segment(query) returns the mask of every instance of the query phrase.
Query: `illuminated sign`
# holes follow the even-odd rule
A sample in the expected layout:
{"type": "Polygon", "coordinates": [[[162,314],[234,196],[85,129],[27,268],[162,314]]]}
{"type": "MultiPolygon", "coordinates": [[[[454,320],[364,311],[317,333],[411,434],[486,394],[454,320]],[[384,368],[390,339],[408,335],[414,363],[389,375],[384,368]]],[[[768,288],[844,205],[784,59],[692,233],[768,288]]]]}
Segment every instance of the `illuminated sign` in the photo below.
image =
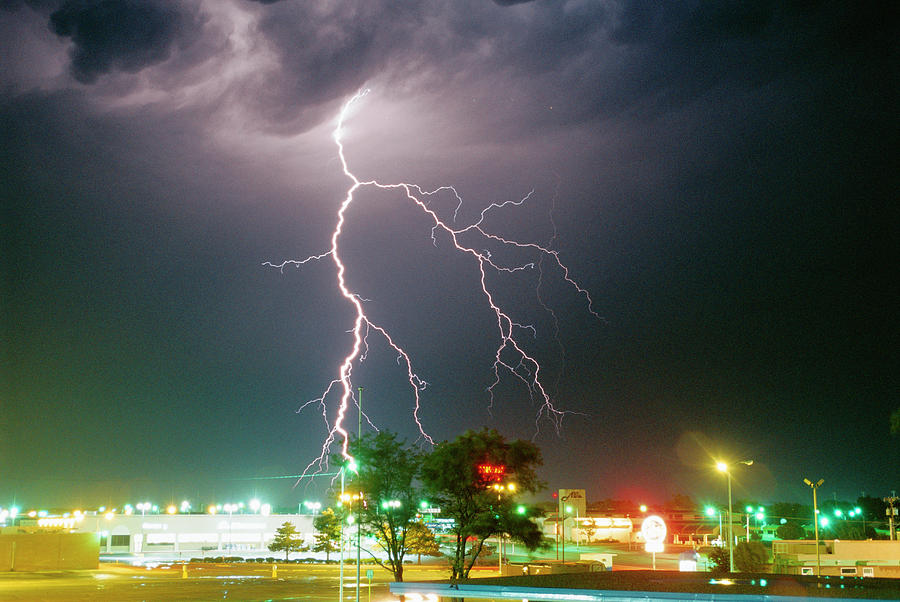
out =
{"type": "Polygon", "coordinates": [[[667,530],[663,519],[658,516],[652,515],[644,519],[641,526],[641,532],[645,541],[645,548],[647,552],[663,552],[665,539],[667,530]]]}
{"type": "Polygon", "coordinates": [[[501,480],[505,475],[505,465],[481,464],[477,466],[478,473],[482,481],[489,482],[495,482],[501,480]]]}

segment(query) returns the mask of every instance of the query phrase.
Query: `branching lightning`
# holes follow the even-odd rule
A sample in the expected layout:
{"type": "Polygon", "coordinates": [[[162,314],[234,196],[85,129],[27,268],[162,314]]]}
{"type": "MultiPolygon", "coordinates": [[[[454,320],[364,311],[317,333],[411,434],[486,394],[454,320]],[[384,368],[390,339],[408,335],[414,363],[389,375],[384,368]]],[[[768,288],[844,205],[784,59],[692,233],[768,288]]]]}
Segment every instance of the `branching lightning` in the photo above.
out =
{"type": "Polygon", "coordinates": [[[341,256],[340,239],[344,228],[346,213],[359,189],[367,187],[401,191],[412,204],[431,219],[431,242],[436,246],[439,231],[448,237],[455,251],[470,257],[477,271],[480,292],[494,317],[499,338],[492,367],[494,378],[487,390],[492,406],[494,399],[494,388],[500,383],[503,374],[508,373],[524,384],[532,398],[540,401],[535,423],[548,418],[558,429],[566,412],[555,407],[543,383],[540,363],[527,353],[520,340],[523,334],[537,336],[535,326],[517,322],[501,307],[487,281],[489,271],[512,273],[536,268],[535,263],[529,262],[518,265],[503,265],[494,259],[488,250],[463,243],[462,239],[473,239],[539,255],[541,265],[546,262],[556,266],[565,281],[586,300],[588,312],[597,317],[590,294],[570,276],[568,267],[561,261],[557,252],[548,246],[515,240],[487,231],[484,226],[487,216],[495,210],[524,205],[533,194],[533,190],[520,199],[492,203],[483,209],[474,223],[460,227],[455,226],[463,199],[451,185],[427,191],[415,184],[405,183],[384,184],[374,180],[362,181],[350,170],[345,156],[342,138],[344,122],[350,108],[367,94],[369,90],[363,90],[347,101],[341,109],[333,136],[343,173],[352,182],[337,212],[337,219],[328,250],[303,259],[287,260],[280,263],[265,262],[264,265],[282,270],[287,266],[299,267],[305,264],[330,258],[334,262],[337,285],[341,294],[356,311],[351,330],[352,346],[340,365],[337,377],[330,382],[320,396],[303,404],[302,409],[314,403],[320,406],[328,431],[321,455],[308,465],[304,474],[316,465],[321,469],[327,464],[328,450],[340,438],[341,454],[348,459],[348,433],[343,424],[352,401],[357,404],[351,381],[353,366],[365,359],[368,348],[368,335],[374,332],[381,336],[397,354],[397,363],[405,368],[409,385],[414,397],[413,417],[423,439],[433,444],[420,419],[421,395],[428,384],[416,374],[409,355],[384,327],[372,321],[365,311],[364,299],[348,288],[346,279],[347,267],[341,256]],[[424,200],[439,193],[451,193],[457,202],[451,222],[445,221],[424,200]],[[340,395],[333,423],[329,418],[327,400],[340,395]]]}

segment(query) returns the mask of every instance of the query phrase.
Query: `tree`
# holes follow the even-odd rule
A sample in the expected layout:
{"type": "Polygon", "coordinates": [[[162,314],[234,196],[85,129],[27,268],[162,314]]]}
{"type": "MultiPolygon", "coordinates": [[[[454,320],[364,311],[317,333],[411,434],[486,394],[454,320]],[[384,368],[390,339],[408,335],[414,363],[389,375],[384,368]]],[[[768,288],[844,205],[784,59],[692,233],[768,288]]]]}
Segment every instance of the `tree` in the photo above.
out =
{"type": "Polygon", "coordinates": [[[802,539],[805,535],[805,531],[799,523],[795,521],[789,521],[780,525],[776,530],[776,537],[783,540],[797,540],[802,539]]]}
{"type": "Polygon", "coordinates": [[[734,558],[735,566],[740,572],[755,573],[762,572],[765,567],[768,563],[768,556],[766,548],[761,542],[741,542],[734,550],[734,558]]]}
{"type": "Polygon", "coordinates": [[[900,408],[896,408],[892,413],[890,417],[890,430],[892,434],[896,435],[900,434],[900,408]]]}
{"type": "Polygon", "coordinates": [[[421,557],[423,554],[436,557],[441,556],[440,548],[434,533],[422,521],[417,521],[410,524],[406,534],[406,546],[409,553],[418,554],[417,563],[421,565],[421,557]]]}
{"type": "Polygon", "coordinates": [[[338,551],[341,537],[342,528],[340,519],[335,513],[333,509],[328,508],[315,518],[313,524],[316,531],[315,537],[314,552],[326,552],[326,561],[330,560],[330,553],[338,551]]]}
{"type": "Polygon", "coordinates": [[[707,557],[711,572],[716,575],[723,575],[730,572],[730,555],[728,549],[724,547],[713,547],[707,552],[707,557]]]}
{"type": "Polygon", "coordinates": [[[580,528],[582,532],[585,536],[588,543],[591,543],[596,532],[598,528],[596,524],[593,520],[587,520],[582,522],[580,528]]]}
{"type": "Polygon", "coordinates": [[[516,494],[520,492],[535,492],[543,486],[536,476],[535,467],[542,463],[540,450],[531,442],[517,440],[508,443],[496,430],[484,429],[476,432],[468,431],[453,441],[439,443],[423,461],[421,478],[432,501],[440,507],[442,516],[454,519],[454,525],[451,532],[455,539],[451,560],[451,581],[467,578],[488,537],[500,534],[508,534],[510,538],[520,541],[531,551],[541,546],[543,538],[538,528],[526,515],[516,512],[516,494]]]}
{"type": "Polygon", "coordinates": [[[295,551],[299,551],[303,546],[303,541],[299,539],[296,527],[292,522],[284,522],[276,531],[275,536],[272,542],[267,548],[271,551],[285,551],[285,559],[287,562],[290,552],[295,551]]]}
{"type": "Polygon", "coordinates": [[[409,550],[407,536],[417,512],[416,503],[420,496],[414,484],[421,466],[422,454],[408,446],[393,433],[383,431],[373,434],[366,434],[350,442],[348,453],[354,457],[357,472],[351,476],[351,489],[355,489],[359,498],[350,509],[358,518],[362,530],[374,536],[388,557],[384,560],[367,550],[375,562],[392,573],[395,581],[403,582],[403,560],[409,550]]]}

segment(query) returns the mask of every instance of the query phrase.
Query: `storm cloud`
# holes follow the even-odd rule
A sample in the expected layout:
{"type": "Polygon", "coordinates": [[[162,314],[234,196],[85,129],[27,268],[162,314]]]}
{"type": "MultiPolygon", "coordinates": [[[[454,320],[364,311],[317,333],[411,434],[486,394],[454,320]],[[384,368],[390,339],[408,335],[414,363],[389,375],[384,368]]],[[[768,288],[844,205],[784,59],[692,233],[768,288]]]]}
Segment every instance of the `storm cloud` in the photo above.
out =
{"type": "Polygon", "coordinates": [[[174,46],[188,44],[198,26],[195,16],[179,9],[175,4],[167,2],[156,3],[136,0],[69,0],[50,15],[49,25],[52,31],[59,36],[70,38],[74,46],[70,51],[72,75],[81,83],[92,83],[101,75],[113,70],[135,73],[147,66],[161,63],[168,59],[174,46]]]}
{"type": "MultiPolygon", "coordinates": [[[[345,356],[348,306],[336,291],[330,262],[281,271],[261,268],[262,261],[308,256],[328,249],[336,211],[349,186],[332,137],[336,116],[351,94],[370,89],[345,120],[348,165],[362,178],[457,186],[464,200],[457,223],[473,223],[487,203],[532,194],[527,204],[489,213],[488,226],[503,234],[549,243],[593,297],[604,320],[596,320],[570,290],[531,269],[494,275],[534,329],[529,339],[568,418],[560,438],[541,430],[551,487],[588,483],[589,495],[627,495],[607,483],[637,483],[640,496],[722,488],[675,464],[677,443],[699,428],[729,451],[753,450],[780,492],[791,498],[824,439],[844,441],[858,456],[821,472],[841,493],[894,487],[882,467],[900,462],[887,434],[886,400],[895,399],[900,336],[894,255],[897,229],[897,9],[829,0],[806,2],[387,0],[340,2],[245,0],[4,0],[0,22],[0,236],[4,297],[1,353],[10,393],[0,418],[0,465],[5,481],[31,485],[28,467],[91,487],[91,470],[126,477],[134,470],[157,478],[199,470],[226,478],[265,470],[276,442],[288,475],[321,450],[321,411],[294,413],[334,377],[335,361],[345,356]],[[852,408],[853,419],[839,420],[821,408],[852,408]],[[102,458],[79,442],[104,441],[102,458]],[[539,301],[558,302],[556,315],[542,311],[539,301]],[[817,437],[796,437],[801,422],[817,437]],[[79,408],[64,419],[58,408],[79,408]]],[[[486,407],[492,327],[472,286],[473,265],[446,259],[447,240],[432,241],[429,223],[402,197],[362,190],[346,216],[347,281],[411,350],[428,383],[420,414],[439,439],[485,423],[517,437],[534,437],[533,400],[513,383],[486,407]]],[[[391,377],[396,355],[375,346],[353,375],[365,379],[369,416],[390,430],[408,428],[409,389],[391,377]]],[[[452,214],[455,203],[437,194],[429,207],[452,214]]]]}

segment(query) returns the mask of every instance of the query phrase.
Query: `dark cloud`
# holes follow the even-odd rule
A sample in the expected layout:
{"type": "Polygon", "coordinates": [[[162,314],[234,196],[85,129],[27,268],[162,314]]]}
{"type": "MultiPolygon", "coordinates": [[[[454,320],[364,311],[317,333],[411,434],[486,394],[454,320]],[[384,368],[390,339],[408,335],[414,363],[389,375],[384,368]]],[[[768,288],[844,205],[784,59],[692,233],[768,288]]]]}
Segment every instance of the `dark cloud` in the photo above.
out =
{"type": "Polygon", "coordinates": [[[82,83],[92,83],[105,73],[116,70],[134,73],[147,66],[163,62],[168,59],[175,44],[188,40],[189,31],[194,25],[186,14],[179,11],[178,5],[166,2],[156,3],[133,0],[103,0],[99,1],[69,0],[51,15],[49,26],[58,36],[71,38],[74,44],[71,54],[71,70],[74,77],[82,83]]]}
{"type": "MultiPolygon", "coordinates": [[[[898,338],[893,254],[897,224],[896,11],[841,2],[560,2],[375,0],[351,3],[250,0],[0,1],[0,110],[0,261],[10,298],[0,354],[14,354],[12,409],[0,416],[0,430],[78,404],[77,428],[48,421],[16,439],[0,436],[2,466],[69,469],[82,441],[107,440],[108,458],[141,456],[139,469],[152,474],[162,465],[225,473],[269,462],[269,450],[245,437],[249,422],[265,441],[297,444],[285,460],[291,471],[319,451],[320,415],[292,412],[329,381],[345,352],[348,309],[338,296],[329,263],[280,272],[261,270],[261,261],[306,256],[327,247],[336,207],[348,189],[328,131],[340,104],[365,84],[373,90],[348,120],[347,156],[356,175],[460,186],[467,200],[459,215],[477,218],[483,199],[514,197],[535,186],[534,204],[493,216],[498,230],[524,230],[529,240],[551,240],[607,321],[596,322],[571,300],[560,314],[566,356],[557,385],[564,406],[594,417],[566,419],[565,440],[546,439],[550,486],[644,480],[649,487],[687,487],[661,459],[678,449],[679,434],[712,424],[723,449],[750,448],[780,458],[784,496],[797,496],[795,475],[810,468],[817,440],[845,440],[855,456],[826,479],[838,490],[893,487],[882,466],[897,466],[900,447],[888,447],[886,400],[895,399],[898,338]],[[592,440],[631,441],[597,456],[592,440]],[[854,407],[852,420],[834,420],[837,407],[854,407]],[[819,438],[796,438],[800,422],[819,438]],[[65,69],[93,85],[75,87],[65,69]]],[[[444,252],[401,199],[365,192],[349,211],[345,238],[350,278],[411,348],[430,383],[422,412],[448,436],[484,418],[481,355],[491,341],[466,341],[483,307],[466,304],[472,275],[437,262],[444,252]]],[[[394,430],[410,392],[384,374],[396,365],[375,348],[365,367],[370,407],[394,430]]],[[[510,401],[528,395],[510,387],[489,423],[531,437],[531,415],[510,401]]],[[[553,356],[552,326],[537,319],[535,343],[553,356]]],[[[134,466],[100,458],[97,470],[126,471],[134,466]]]]}

